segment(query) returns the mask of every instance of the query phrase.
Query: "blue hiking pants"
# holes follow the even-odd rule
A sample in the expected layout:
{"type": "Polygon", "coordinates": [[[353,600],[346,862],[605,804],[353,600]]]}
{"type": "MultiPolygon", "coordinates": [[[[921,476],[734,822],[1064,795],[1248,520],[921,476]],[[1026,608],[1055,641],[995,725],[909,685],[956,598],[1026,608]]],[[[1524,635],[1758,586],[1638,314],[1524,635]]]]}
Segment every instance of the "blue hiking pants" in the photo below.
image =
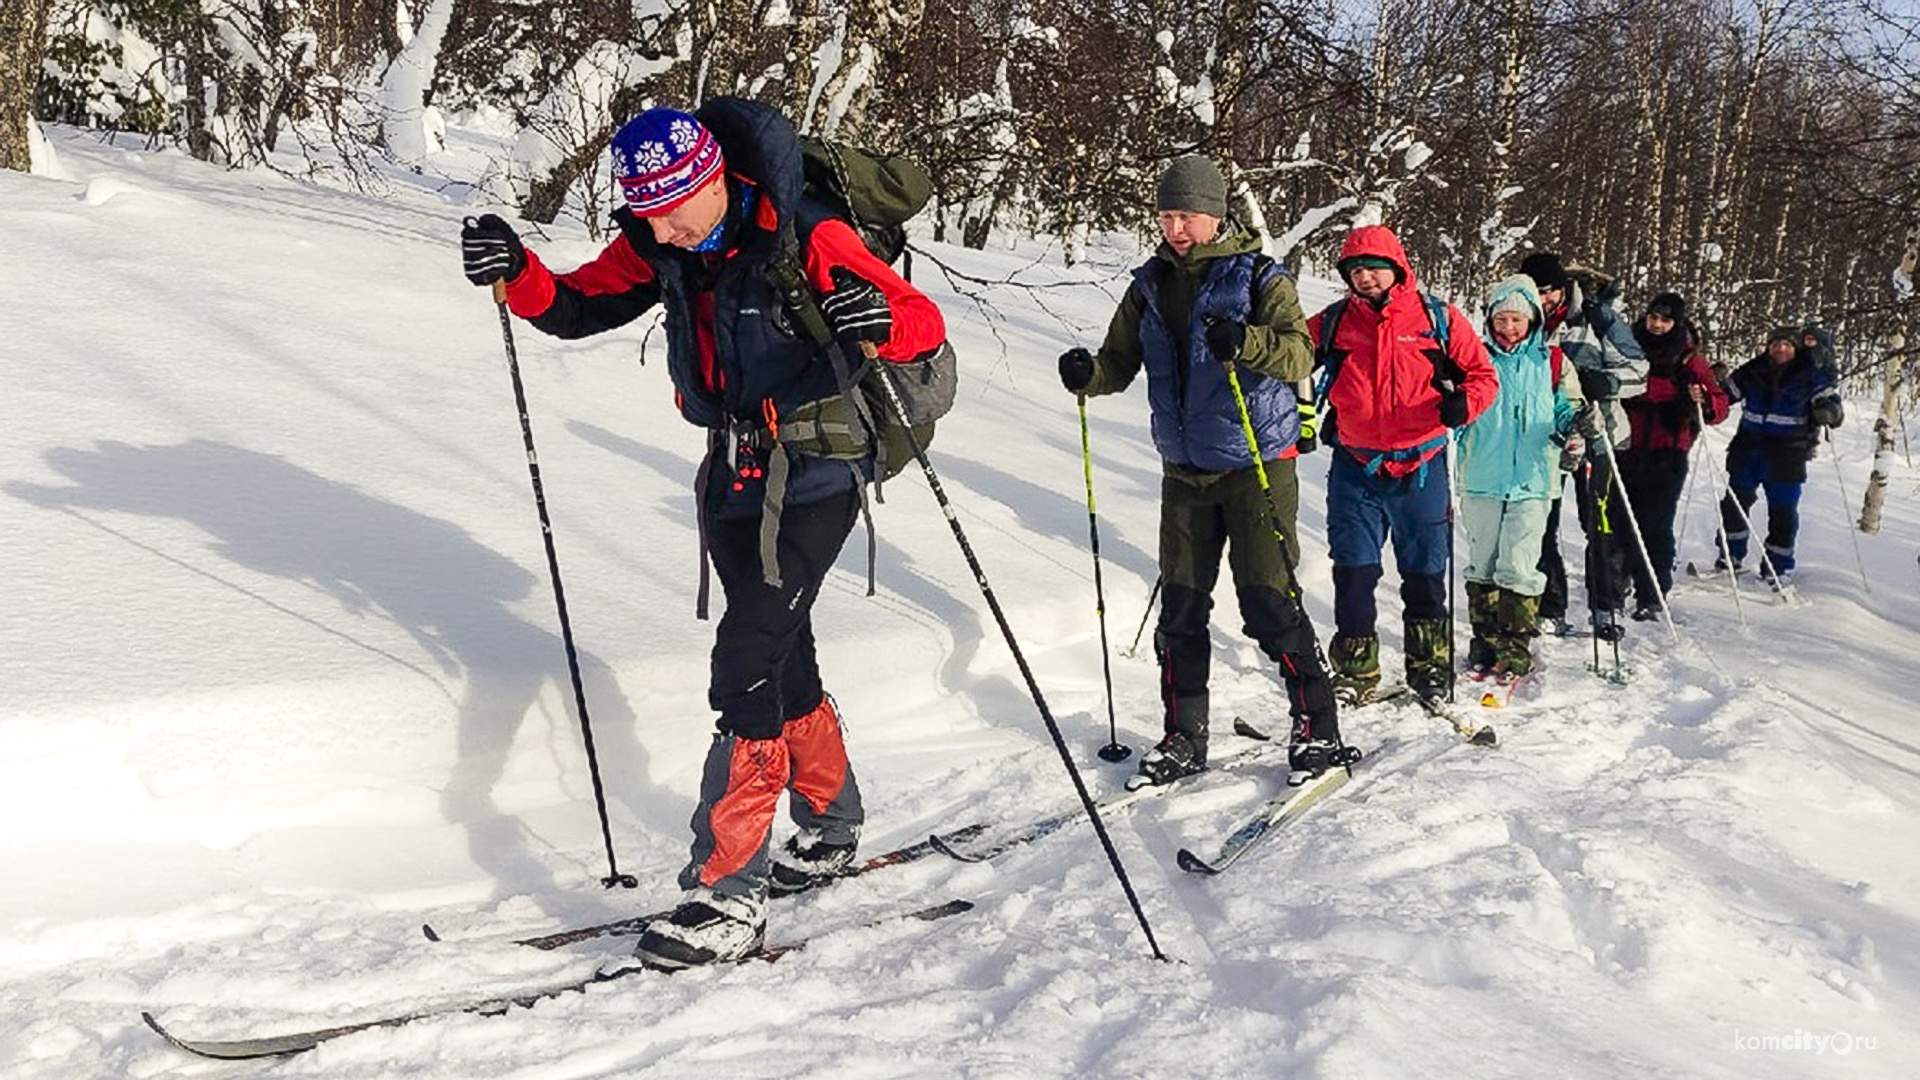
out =
{"type": "Polygon", "coordinates": [[[1451,531],[1448,470],[1444,455],[1436,456],[1422,469],[1402,478],[1372,473],[1351,454],[1336,447],[1328,479],[1327,527],[1333,565],[1336,630],[1345,637],[1375,635],[1377,619],[1376,586],[1383,575],[1382,554],[1390,538],[1401,578],[1401,593],[1407,619],[1433,619],[1446,617],[1446,579],[1451,531]]]}

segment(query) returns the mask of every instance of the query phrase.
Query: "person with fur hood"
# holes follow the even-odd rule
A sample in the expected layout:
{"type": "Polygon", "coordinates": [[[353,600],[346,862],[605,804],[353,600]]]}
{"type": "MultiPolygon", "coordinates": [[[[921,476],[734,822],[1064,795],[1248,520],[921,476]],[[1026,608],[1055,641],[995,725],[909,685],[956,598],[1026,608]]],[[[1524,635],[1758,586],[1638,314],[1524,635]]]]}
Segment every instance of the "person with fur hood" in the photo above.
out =
{"type": "Polygon", "coordinates": [[[1559,476],[1558,463],[1563,448],[1580,453],[1583,440],[1573,429],[1583,401],[1575,371],[1543,334],[1545,318],[1538,292],[1527,275],[1515,275],[1495,285],[1487,305],[1485,331],[1488,353],[1498,377],[1498,394],[1492,406],[1459,435],[1460,509],[1469,547],[1464,571],[1472,635],[1467,661],[1472,672],[1510,681],[1532,672],[1531,640],[1538,635],[1538,606],[1547,577],[1538,568],[1538,555],[1559,476]]]}
{"type": "Polygon", "coordinates": [[[1645,394],[1624,402],[1631,427],[1630,445],[1617,456],[1621,479],[1645,544],[1646,558],[1632,557],[1634,597],[1633,620],[1648,621],[1659,618],[1662,597],[1671,590],[1676,551],[1675,517],[1686,482],[1691,447],[1703,423],[1711,425],[1723,422],[1730,411],[1727,395],[1702,355],[1684,298],[1675,292],[1656,294],[1632,330],[1649,364],[1645,394]]]}

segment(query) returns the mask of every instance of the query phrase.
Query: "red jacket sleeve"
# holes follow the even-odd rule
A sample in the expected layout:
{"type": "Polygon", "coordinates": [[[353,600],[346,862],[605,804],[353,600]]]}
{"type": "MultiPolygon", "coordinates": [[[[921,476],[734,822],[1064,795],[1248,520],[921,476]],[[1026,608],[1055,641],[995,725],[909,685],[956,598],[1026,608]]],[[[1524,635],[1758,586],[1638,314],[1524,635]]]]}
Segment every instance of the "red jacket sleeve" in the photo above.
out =
{"type": "Polygon", "coordinates": [[[1730,412],[1730,398],[1724,385],[1714,377],[1710,365],[1697,350],[1689,356],[1688,369],[1693,381],[1702,387],[1705,393],[1702,408],[1704,418],[1709,425],[1719,424],[1726,419],[1730,412]]]}
{"type": "Polygon", "coordinates": [[[1462,373],[1468,406],[1468,421],[1472,422],[1492,406],[1499,393],[1498,376],[1479,334],[1465,314],[1456,306],[1448,305],[1448,321],[1449,356],[1462,373]]]}
{"type": "Polygon", "coordinates": [[[534,251],[527,250],[527,267],[507,285],[506,298],[509,309],[545,332],[572,339],[625,325],[659,300],[655,274],[621,234],[616,236],[593,260],[566,274],[554,275],[534,251]]]}
{"type": "Polygon", "coordinates": [[[943,317],[935,304],[869,251],[850,226],[837,219],[824,220],[810,234],[804,267],[816,292],[823,294],[832,290],[831,271],[836,267],[843,267],[877,287],[888,301],[892,322],[892,336],[876,350],[882,358],[897,362],[911,361],[937,348],[946,339],[943,317]]]}

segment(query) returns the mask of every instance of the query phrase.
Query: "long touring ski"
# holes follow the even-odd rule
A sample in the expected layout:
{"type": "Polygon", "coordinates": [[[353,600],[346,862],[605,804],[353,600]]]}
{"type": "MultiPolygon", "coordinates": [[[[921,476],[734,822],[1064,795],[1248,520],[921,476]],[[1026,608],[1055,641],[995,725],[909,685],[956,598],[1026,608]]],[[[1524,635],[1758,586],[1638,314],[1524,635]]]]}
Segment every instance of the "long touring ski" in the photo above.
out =
{"type": "MultiPolygon", "coordinates": [[[[203,1057],[228,1060],[273,1057],[299,1053],[335,1038],[373,1029],[400,1026],[422,1020],[464,1014],[497,1015],[517,1006],[523,1007],[650,970],[636,962],[621,962],[603,967],[586,977],[565,983],[462,1003],[431,1007],[407,1013],[312,1030],[269,1037],[217,1040],[186,1038],[167,1029],[149,1011],[140,1014],[148,1026],[178,1048],[203,1057]]],[[[861,925],[871,927],[909,919],[932,921],[972,910],[972,901],[952,900],[944,903],[872,921],[861,925]]],[[[754,960],[772,962],[805,947],[814,938],[804,938],[762,947],[728,962],[740,965],[754,960]]]]}
{"type": "Polygon", "coordinates": [[[1351,766],[1330,768],[1300,786],[1291,788],[1271,798],[1244,824],[1229,834],[1218,853],[1211,859],[1203,859],[1187,848],[1179,849],[1177,862],[1181,869],[1191,873],[1210,875],[1218,874],[1236,862],[1261,839],[1298,818],[1319,801],[1345,785],[1351,778],[1351,766]]]}
{"type": "MultiPolygon", "coordinates": [[[[671,916],[673,908],[588,926],[572,928],[515,940],[514,944],[545,950],[553,950],[586,941],[608,936],[636,936],[644,932],[649,923],[671,916]]],[[[879,869],[919,861],[939,851],[931,840],[923,839],[907,846],[879,854],[854,864],[813,889],[846,878],[855,877],[879,869]]],[[[961,844],[986,831],[987,823],[976,823],[944,835],[954,843],[961,844]]],[[[442,940],[430,925],[422,925],[422,932],[432,941],[442,940]]],[[[796,892],[782,895],[800,895],[796,892]]]]}
{"type": "MultiPolygon", "coordinates": [[[[1077,805],[1037,819],[976,843],[983,830],[977,827],[954,832],[933,834],[928,841],[937,850],[962,862],[981,862],[989,860],[1012,848],[1042,839],[1087,816],[1084,805],[1077,805]]],[[[1262,747],[1236,754],[1202,771],[1169,783],[1114,791],[1095,801],[1102,815],[1165,794],[1189,789],[1197,782],[1222,772],[1232,772],[1253,764],[1274,764],[1285,769],[1284,748],[1262,747]]]]}
{"type": "Polygon", "coordinates": [[[1472,745],[1490,747],[1497,745],[1497,734],[1491,725],[1479,724],[1466,720],[1446,701],[1415,693],[1414,698],[1429,714],[1447,721],[1458,736],[1472,745]]]}

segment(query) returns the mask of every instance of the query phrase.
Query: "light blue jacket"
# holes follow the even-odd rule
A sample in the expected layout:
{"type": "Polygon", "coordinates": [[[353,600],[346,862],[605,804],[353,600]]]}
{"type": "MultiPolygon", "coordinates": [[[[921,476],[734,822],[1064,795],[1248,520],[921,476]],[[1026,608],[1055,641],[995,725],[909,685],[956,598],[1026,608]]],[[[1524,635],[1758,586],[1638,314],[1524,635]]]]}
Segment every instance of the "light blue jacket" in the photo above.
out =
{"type": "Polygon", "coordinates": [[[1489,355],[1499,377],[1499,394],[1491,407],[1461,432],[1459,473],[1462,491],[1468,495],[1511,501],[1552,498],[1558,486],[1559,449],[1573,425],[1579,403],[1568,387],[1570,370],[1555,384],[1551,349],[1542,334],[1543,317],[1539,295],[1530,278],[1518,274],[1496,284],[1487,304],[1486,339],[1489,355]],[[1491,310],[1513,294],[1521,295],[1531,310],[1531,326],[1526,337],[1509,350],[1504,350],[1491,333],[1491,310]]]}

